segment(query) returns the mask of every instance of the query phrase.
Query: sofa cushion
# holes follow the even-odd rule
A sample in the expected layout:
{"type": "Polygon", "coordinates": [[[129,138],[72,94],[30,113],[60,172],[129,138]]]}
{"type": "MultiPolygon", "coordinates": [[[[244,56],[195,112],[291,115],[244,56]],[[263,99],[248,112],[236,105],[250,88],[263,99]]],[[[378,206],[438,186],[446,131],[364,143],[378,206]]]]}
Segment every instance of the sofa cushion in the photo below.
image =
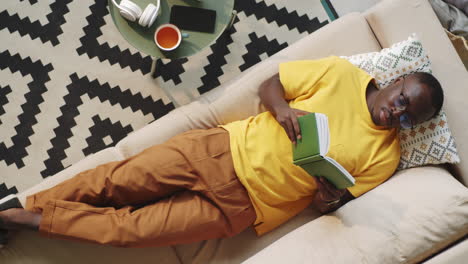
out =
{"type": "Polygon", "coordinates": [[[425,258],[468,233],[468,189],[452,177],[448,172],[441,168],[428,166],[404,170],[397,173],[385,183],[365,194],[358,199],[351,201],[335,212],[321,217],[304,225],[288,234],[244,263],[402,263],[414,263],[425,258]]]}
{"type": "Polygon", "coordinates": [[[365,13],[366,18],[383,48],[391,46],[391,44],[404,40],[413,32],[417,33],[432,63],[432,69],[435,76],[437,77],[444,88],[445,95],[444,110],[446,113],[451,130],[457,144],[457,148],[461,163],[457,166],[461,173],[462,180],[465,185],[468,185],[468,141],[466,135],[468,128],[468,120],[465,113],[468,108],[468,101],[466,100],[468,77],[468,73],[446,35],[436,16],[427,0],[396,0],[392,1],[383,1],[372,8],[365,13]]]}
{"type": "MultiPolygon", "coordinates": [[[[460,162],[453,137],[450,130],[445,112],[442,110],[438,115],[430,120],[418,125],[411,129],[400,129],[399,134],[401,150],[401,157],[398,169],[403,169],[430,164],[456,163],[460,162]]],[[[342,57],[364,70],[374,77],[379,89],[383,89],[392,83],[398,78],[416,72],[423,72],[432,73],[430,58],[426,54],[424,48],[416,35],[412,34],[408,39],[394,44],[391,47],[383,49],[379,52],[375,52],[342,57]]]]}

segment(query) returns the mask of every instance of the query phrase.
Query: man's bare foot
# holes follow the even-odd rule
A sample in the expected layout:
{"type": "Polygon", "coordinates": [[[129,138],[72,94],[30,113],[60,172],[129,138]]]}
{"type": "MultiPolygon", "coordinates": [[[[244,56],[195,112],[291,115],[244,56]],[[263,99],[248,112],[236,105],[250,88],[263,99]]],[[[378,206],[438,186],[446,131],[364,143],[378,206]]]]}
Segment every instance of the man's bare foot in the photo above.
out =
{"type": "Polygon", "coordinates": [[[0,212],[0,229],[13,230],[23,229],[38,230],[41,218],[41,214],[28,211],[21,208],[12,208],[0,212]]]}
{"type": "Polygon", "coordinates": [[[13,230],[27,229],[32,230],[38,230],[39,225],[41,218],[40,214],[27,211],[21,208],[12,208],[0,212],[0,249],[4,247],[7,243],[11,235],[13,230]]]}

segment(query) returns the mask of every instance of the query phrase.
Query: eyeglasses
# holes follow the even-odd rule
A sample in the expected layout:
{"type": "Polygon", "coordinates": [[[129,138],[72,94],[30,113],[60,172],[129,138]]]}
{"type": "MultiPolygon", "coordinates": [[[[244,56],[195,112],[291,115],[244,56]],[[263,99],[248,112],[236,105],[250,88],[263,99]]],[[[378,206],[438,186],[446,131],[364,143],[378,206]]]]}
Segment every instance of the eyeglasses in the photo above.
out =
{"type": "Polygon", "coordinates": [[[413,123],[410,118],[406,110],[409,104],[409,100],[408,99],[403,93],[405,86],[405,79],[403,76],[403,80],[402,89],[399,96],[394,102],[395,108],[399,111],[405,111],[404,113],[399,116],[400,126],[405,129],[411,128],[413,127],[413,123]]]}

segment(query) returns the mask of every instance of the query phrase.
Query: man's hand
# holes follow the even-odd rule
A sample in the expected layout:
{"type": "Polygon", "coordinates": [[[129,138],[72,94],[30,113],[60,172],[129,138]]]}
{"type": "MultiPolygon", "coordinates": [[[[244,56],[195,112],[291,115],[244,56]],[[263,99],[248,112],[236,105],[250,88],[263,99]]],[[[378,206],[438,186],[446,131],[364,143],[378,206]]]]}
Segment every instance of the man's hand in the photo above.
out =
{"type": "Polygon", "coordinates": [[[261,85],[259,89],[259,94],[261,101],[265,106],[281,125],[285,130],[290,140],[295,144],[301,137],[299,125],[296,118],[302,115],[308,114],[308,112],[290,108],[289,104],[285,99],[284,87],[282,85],[278,73],[265,80],[261,85]]]}
{"type": "Polygon", "coordinates": [[[347,189],[338,189],[324,177],[314,177],[317,187],[317,192],[313,202],[320,212],[324,213],[328,213],[337,209],[346,203],[354,198],[347,189]]]}
{"type": "Polygon", "coordinates": [[[278,109],[276,109],[274,114],[276,119],[280,125],[284,128],[288,136],[292,143],[296,144],[297,140],[301,140],[301,133],[299,124],[297,118],[301,116],[309,114],[309,112],[297,109],[291,108],[289,106],[285,106],[278,109]]]}
{"type": "Polygon", "coordinates": [[[261,101],[270,112],[276,119],[279,123],[285,130],[290,140],[296,145],[297,139],[301,139],[300,127],[296,118],[310,113],[308,112],[291,108],[285,98],[284,88],[281,83],[278,72],[266,80],[261,84],[259,90],[259,94],[261,101]]]}

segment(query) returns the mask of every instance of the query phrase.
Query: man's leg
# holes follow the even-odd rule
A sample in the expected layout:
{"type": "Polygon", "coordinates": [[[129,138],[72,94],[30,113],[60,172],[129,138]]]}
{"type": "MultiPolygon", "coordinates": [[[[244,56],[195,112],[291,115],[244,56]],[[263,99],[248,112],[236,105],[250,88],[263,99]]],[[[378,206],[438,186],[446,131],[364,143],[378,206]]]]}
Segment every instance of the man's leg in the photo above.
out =
{"type": "MultiPolygon", "coordinates": [[[[153,146],[125,160],[107,163],[90,170],[85,171],[51,188],[35,194],[28,197],[25,209],[34,212],[42,212],[42,207],[50,200],[60,200],[80,202],[99,207],[119,207],[131,205],[139,205],[153,202],[180,190],[187,189],[196,191],[206,188],[200,169],[205,173],[219,175],[220,173],[231,174],[232,162],[230,155],[229,136],[227,132],[221,128],[217,128],[209,130],[192,130],[174,137],[162,144],[153,146]],[[222,153],[227,153],[221,164],[217,164],[217,168],[211,170],[194,168],[193,164],[222,153]]],[[[219,181],[223,181],[221,176],[219,181]]]]}
{"type": "Polygon", "coordinates": [[[67,201],[78,202],[98,207],[112,207],[119,208],[124,206],[139,205],[156,200],[182,189],[185,183],[181,181],[170,181],[171,173],[178,173],[177,165],[182,164],[180,154],[173,150],[173,143],[167,143],[151,147],[136,155],[125,160],[107,163],[81,173],[51,188],[27,197],[25,209],[12,209],[0,211],[0,244],[6,244],[7,229],[25,229],[39,230],[39,224],[42,218],[41,214],[48,203],[56,201],[67,201]],[[169,170],[167,164],[173,164],[169,170]]]}
{"type": "Polygon", "coordinates": [[[10,224],[13,229],[26,229],[40,230],[45,237],[104,244],[121,247],[140,247],[165,246],[195,242],[205,240],[232,236],[239,233],[254,223],[256,214],[242,185],[231,184],[228,191],[238,188],[229,204],[225,203],[216,204],[201,194],[190,191],[182,191],[158,202],[135,210],[130,206],[117,209],[110,207],[105,208],[95,207],[82,203],[57,200],[46,204],[43,215],[20,209],[11,209],[16,211],[10,214],[17,218],[15,223],[10,224]],[[229,207],[244,208],[233,214],[225,214],[233,209],[229,207]]]}
{"type": "MultiPolygon", "coordinates": [[[[163,198],[175,192],[186,190],[200,193],[219,208],[227,218],[238,214],[246,208],[251,205],[245,190],[238,180],[235,174],[230,153],[229,142],[229,136],[225,130],[219,128],[207,131],[193,131],[173,138],[164,144],[152,147],[125,161],[109,163],[80,174],[52,188],[29,197],[25,208],[31,212],[42,213],[44,217],[41,222],[47,223],[47,216],[53,215],[55,210],[61,210],[61,204],[74,204],[95,212],[101,209],[95,207],[116,207],[104,209],[118,211],[120,207],[127,214],[136,209],[132,206],[143,206],[163,198]]],[[[35,222],[38,218],[30,217],[27,225],[35,222]]],[[[41,224],[43,230],[47,230],[47,224],[41,224]]],[[[80,218],[72,218],[76,223],[80,218]]],[[[233,230],[237,228],[230,226],[233,230]]]]}
{"type": "Polygon", "coordinates": [[[96,243],[122,247],[138,247],[165,246],[199,241],[230,236],[240,232],[252,224],[255,220],[254,209],[247,204],[244,210],[235,215],[228,216],[219,208],[208,199],[198,193],[189,191],[181,191],[167,198],[133,211],[131,207],[124,207],[120,209],[110,208],[96,208],[80,203],[64,201],[58,201],[49,205],[53,210],[46,210],[40,225],[41,232],[51,238],[57,238],[96,243]]]}
{"type": "Polygon", "coordinates": [[[177,161],[180,159],[176,153],[172,153],[166,144],[161,144],[150,148],[136,155],[125,160],[107,163],[81,173],[53,187],[30,196],[27,199],[25,209],[34,212],[42,212],[42,208],[51,200],[60,200],[80,202],[99,207],[104,207],[109,206],[118,208],[129,205],[136,205],[153,201],[182,189],[183,182],[168,181],[172,173],[177,173],[177,161]],[[175,164],[168,171],[167,168],[168,163],[175,164]]]}

